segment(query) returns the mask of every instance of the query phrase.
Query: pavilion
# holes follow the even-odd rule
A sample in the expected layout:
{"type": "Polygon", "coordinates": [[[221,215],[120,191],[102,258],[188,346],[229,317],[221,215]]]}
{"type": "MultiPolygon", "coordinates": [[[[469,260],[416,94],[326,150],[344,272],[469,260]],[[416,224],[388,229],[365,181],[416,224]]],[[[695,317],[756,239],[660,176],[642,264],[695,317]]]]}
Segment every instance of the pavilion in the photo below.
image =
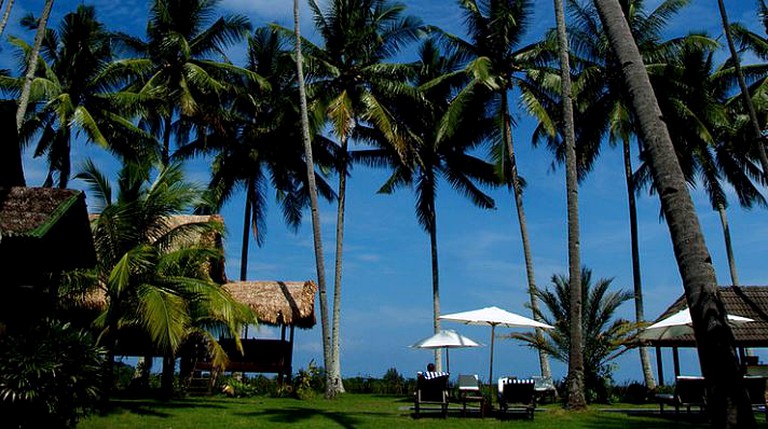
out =
{"type": "MultiPolygon", "coordinates": [[[[761,365],[757,365],[755,357],[749,356],[747,350],[751,348],[768,348],[768,286],[722,286],[719,291],[726,313],[749,318],[754,320],[753,322],[731,325],[740,359],[746,370],[751,367],[754,372],[765,373],[761,365]]],[[[645,344],[655,347],[656,352],[658,379],[660,385],[664,384],[661,348],[671,348],[673,355],[674,376],[680,376],[680,366],[678,349],[682,347],[691,348],[696,347],[695,336],[691,333],[666,339],[647,340],[645,344]]],[[[658,317],[655,322],[660,321],[688,307],[684,294],[679,298],[658,317]]]]}

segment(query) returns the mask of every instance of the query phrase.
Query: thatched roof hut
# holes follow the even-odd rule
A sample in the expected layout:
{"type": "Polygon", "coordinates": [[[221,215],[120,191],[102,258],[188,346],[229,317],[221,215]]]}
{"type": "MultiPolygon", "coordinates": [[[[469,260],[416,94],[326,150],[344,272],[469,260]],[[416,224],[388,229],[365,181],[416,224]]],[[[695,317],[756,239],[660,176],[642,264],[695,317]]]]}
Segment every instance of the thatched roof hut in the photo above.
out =
{"type": "MultiPolygon", "coordinates": [[[[220,250],[222,256],[210,266],[209,273],[213,281],[220,284],[224,284],[228,281],[225,270],[225,260],[223,254],[223,245],[222,234],[218,232],[202,231],[195,231],[193,230],[184,236],[176,238],[170,246],[171,250],[176,250],[192,246],[198,246],[202,245],[220,250]]],[[[200,224],[210,222],[221,226],[217,229],[224,231],[224,220],[222,216],[218,214],[210,215],[175,215],[167,217],[164,221],[166,229],[158,231],[158,234],[163,234],[171,230],[180,226],[187,225],[200,224]]],[[[100,215],[90,213],[89,218],[91,222],[96,221],[100,215]]]]}
{"type": "Polygon", "coordinates": [[[61,272],[95,265],[96,259],[92,237],[90,232],[84,193],[74,190],[43,188],[8,187],[0,189],[0,267],[3,267],[1,283],[4,298],[0,301],[0,321],[23,326],[32,320],[49,315],[53,308],[58,286],[57,277],[61,272]]]}
{"type": "MultiPolygon", "coordinates": [[[[212,262],[209,270],[209,274],[216,283],[223,284],[228,281],[226,276],[222,234],[218,232],[192,233],[182,238],[177,239],[172,245],[173,248],[179,249],[190,246],[203,245],[221,250],[221,257],[216,261],[212,262]]],[[[165,220],[169,230],[185,225],[209,222],[219,225],[222,232],[224,228],[224,220],[222,216],[218,214],[210,215],[174,215],[165,220]]]]}
{"type": "Polygon", "coordinates": [[[3,274],[7,282],[10,276],[19,275],[16,280],[25,281],[27,276],[45,272],[53,272],[93,266],[96,262],[94,249],[89,227],[84,192],[64,189],[15,187],[0,188],[0,259],[5,266],[14,267],[3,274]]]}
{"type": "Polygon", "coordinates": [[[312,328],[316,323],[315,310],[315,296],[317,292],[317,285],[311,281],[294,281],[290,282],[282,281],[247,281],[226,283],[223,287],[239,302],[249,305],[255,312],[260,323],[271,325],[288,325],[306,329],[312,328]]]}

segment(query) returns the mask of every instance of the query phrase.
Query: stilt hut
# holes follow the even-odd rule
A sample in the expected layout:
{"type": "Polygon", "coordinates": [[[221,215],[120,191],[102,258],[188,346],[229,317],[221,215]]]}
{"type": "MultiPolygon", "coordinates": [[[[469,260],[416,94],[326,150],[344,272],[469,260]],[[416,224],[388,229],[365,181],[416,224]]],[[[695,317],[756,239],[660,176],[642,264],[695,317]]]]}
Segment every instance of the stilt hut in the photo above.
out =
{"type": "Polygon", "coordinates": [[[292,360],[295,328],[310,329],[316,325],[315,309],[316,284],[311,281],[247,281],[226,283],[224,287],[238,302],[246,304],[256,313],[259,323],[267,325],[280,327],[281,339],[241,339],[243,354],[238,351],[233,340],[219,340],[220,345],[226,350],[230,360],[227,371],[266,373],[278,373],[278,380],[282,382],[284,378],[290,379],[292,372],[292,360]]]}

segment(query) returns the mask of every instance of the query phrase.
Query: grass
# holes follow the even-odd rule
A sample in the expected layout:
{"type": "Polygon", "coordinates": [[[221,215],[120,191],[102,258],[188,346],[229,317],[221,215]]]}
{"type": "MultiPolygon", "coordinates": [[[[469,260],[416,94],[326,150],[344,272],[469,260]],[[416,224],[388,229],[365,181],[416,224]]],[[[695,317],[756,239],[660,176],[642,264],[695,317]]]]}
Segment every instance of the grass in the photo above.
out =
{"type": "MultiPolygon", "coordinates": [[[[79,429],[121,428],[206,429],[270,428],[291,427],[334,428],[379,428],[384,429],[407,428],[531,428],[544,429],[585,428],[638,428],[708,428],[709,424],[694,415],[674,418],[670,415],[662,418],[649,412],[658,409],[645,407],[644,412],[627,412],[624,406],[595,406],[584,412],[566,412],[557,405],[539,406],[534,421],[512,417],[502,419],[487,416],[484,420],[474,416],[461,417],[457,408],[451,408],[447,419],[441,419],[435,413],[418,419],[411,418],[410,399],[399,397],[357,394],[346,394],[332,402],[320,398],[308,400],[262,397],[239,399],[220,397],[198,397],[167,402],[151,400],[113,400],[111,409],[102,415],[94,415],[78,424],[79,429]]],[[[768,428],[762,413],[756,415],[761,428],[768,428]]]]}

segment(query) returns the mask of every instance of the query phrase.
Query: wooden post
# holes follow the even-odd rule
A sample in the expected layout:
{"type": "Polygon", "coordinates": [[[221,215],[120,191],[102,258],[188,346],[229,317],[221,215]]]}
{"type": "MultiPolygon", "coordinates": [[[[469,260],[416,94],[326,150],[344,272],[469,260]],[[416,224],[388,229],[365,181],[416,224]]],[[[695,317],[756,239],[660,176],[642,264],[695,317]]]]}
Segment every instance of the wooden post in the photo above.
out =
{"type": "Polygon", "coordinates": [[[658,384],[659,386],[663,386],[665,385],[663,373],[662,357],[661,352],[661,347],[656,345],[655,349],[657,365],[658,380],[658,384]]]}
{"type": "Polygon", "coordinates": [[[292,357],[294,338],[294,327],[292,324],[290,327],[290,335],[288,351],[288,356],[286,357],[287,365],[287,377],[289,383],[291,381],[292,373],[292,357]]]}
{"type": "Polygon", "coordinates": [[[679,360],[678,347],[673,347],[673,355],[674,371],[675,377],[680,376],[680,365],[679,360]]]}

